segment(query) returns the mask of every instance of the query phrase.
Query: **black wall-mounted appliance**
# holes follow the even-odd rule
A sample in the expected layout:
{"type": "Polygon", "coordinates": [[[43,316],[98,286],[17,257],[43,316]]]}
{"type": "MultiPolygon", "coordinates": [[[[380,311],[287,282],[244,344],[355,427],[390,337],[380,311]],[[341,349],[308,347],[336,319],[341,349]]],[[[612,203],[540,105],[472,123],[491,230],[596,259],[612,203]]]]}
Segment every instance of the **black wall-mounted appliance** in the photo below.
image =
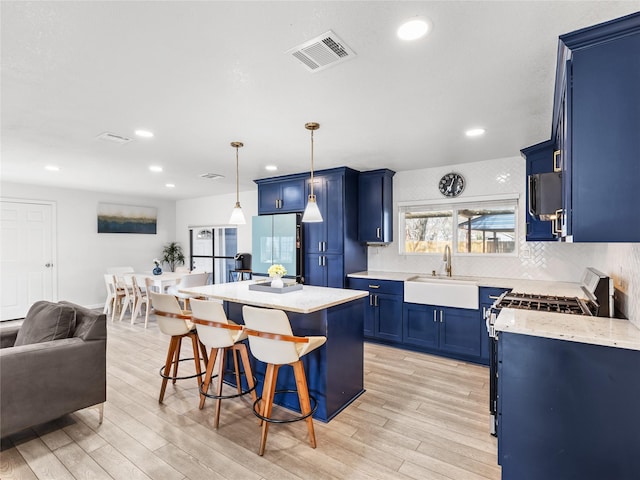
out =
{"type": "Polygon", "coordinates": [[[533,218],[544,221],[555,220],[557,216],[557,211],[562,209],[562,181],[560,172],[550,172],[546,173],[532,174],[528,176],[528,207],[529,213],[533,218]]]}

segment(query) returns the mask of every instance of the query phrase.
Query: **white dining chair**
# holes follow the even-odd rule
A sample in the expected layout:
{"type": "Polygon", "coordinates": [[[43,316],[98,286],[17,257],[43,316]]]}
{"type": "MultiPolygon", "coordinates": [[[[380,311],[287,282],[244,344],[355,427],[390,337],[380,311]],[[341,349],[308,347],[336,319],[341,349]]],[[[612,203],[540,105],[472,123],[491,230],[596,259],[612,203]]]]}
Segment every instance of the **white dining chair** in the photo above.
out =
{"type": "Polygon", "coordinates": [[[171,286],[167,289],[167,293],[175,296],[178,300],[182,302],[184,309],[189,309],[189,298],[198,298],[201,296],[183,293],[179,291],[180,289],[202,286],[206,285],[208,280],[209,274],[205,272],[206,273],[193,273],[183,276],[176,284],[171,286]]]}
{"type": "Polygon", "coordinates": [[[105,274],[104,276],[107,293],[107,297],[103,311],[104,313],[111,312],[111,321],[115,321],[115,316],[118,311],[121,311],[120,320],[122,319],[127,306],[130,302],[130,298],[128,289],[121,285],[114,274],[105,274]]]}
{"type": "Polygon", "coordinates": [[[145,322],[144,327],[147,328],[150,310],[150,302],[148,296],[148,289],[146,288],[143,289],[139,284],[135,276],[131,276],[133,291],[133,300],[134,304],[133,308],[133,312],[131,316],[131,324],[133,325],[138,316],[141,312],[141,308],[142,304],[145,304],[145,322]]]}

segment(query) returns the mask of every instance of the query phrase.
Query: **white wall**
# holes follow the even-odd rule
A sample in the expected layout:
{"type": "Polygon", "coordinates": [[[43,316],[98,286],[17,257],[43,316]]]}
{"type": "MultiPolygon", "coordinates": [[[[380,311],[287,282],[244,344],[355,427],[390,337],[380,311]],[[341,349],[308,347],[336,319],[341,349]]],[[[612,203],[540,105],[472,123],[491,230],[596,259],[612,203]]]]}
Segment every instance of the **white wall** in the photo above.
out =
{"type": "MultiPolygon", "coordinates": [[[[235,192],[234,194],[217,195],[176,201],[176,229],[175,234],[176,238],[185,248],[185,253],[188,253],[189,237],[189,227],[198,226],[223,226],[227,225],[236,200],[235,192]]],[[[247,224],[238,226],[238,252],[251,252],[252,235],[251,223],[252,216],[258,215],[257,185],[253,191],[240,192],[240,201],[247,224]]]]}
{"type": "Polygon", "coordinates": [[[87,306],[103,305],[106,293],[103,275],[110,266],[131,266],[137,271],[150,271],[153,267],[152,258],[159,257],[164,244],[175,239],[175,201],[142,198],[126,195],[118,195],[89,191],[2,182],[1,199],[19,199],[42,200],[54,202],[56,206],[57,224],[57,246],[55,271],[58,284],[58,300],[66,300],[87,306]],[[141,234],[97,234],[97,206],[99,202],[152,207],[157,207],[157,235],[141,234]]]}
{"type": "Polygon", "coordinates": [[[394,176],[394,242],[384,247],[369,247],[368,270],[428,273],[442,268],[442,255],[400,255],[398,245],[399,241],[397,203],[403,201],[442,199],[437,187],[439,179],[446,173],[454,171],[462,174],[466,180],[465,192],[459,198],[512,193],[519,194],[519,215],[518,256],[480,257],[454,255],[452,261],[453,275],[519,278],[579,282],[585,267],[594,266],[612,277],[618,290],[616,294],[617,307],[640,328],[640,244],[577,244],[554,242],[527,242],[525,234],[525,162],[521,156],[480,162],[400,172],[394,176]]]}

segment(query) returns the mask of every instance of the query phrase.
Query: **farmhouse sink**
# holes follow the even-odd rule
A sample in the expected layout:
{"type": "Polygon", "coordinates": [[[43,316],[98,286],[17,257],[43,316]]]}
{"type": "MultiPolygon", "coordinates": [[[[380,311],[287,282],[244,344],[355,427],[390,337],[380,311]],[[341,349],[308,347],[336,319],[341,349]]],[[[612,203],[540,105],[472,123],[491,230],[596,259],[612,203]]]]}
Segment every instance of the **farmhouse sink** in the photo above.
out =
{"type": "Polygon", "coordinates": [[[472,309],[479,309],[479,290],[477,282],[470,280],[461,280],[448,277],[418,276],[410,278],[404,282],[404,302],[472,309]]]}

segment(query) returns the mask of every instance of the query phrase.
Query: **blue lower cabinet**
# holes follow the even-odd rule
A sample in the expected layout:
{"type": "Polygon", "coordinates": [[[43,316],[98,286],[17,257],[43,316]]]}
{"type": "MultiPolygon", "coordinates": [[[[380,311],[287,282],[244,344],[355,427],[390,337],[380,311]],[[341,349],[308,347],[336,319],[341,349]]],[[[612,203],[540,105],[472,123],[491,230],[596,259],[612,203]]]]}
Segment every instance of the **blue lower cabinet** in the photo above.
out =
{"type": "Polygon", "coordinates": [[[498,454],[504,480],[529,480],[552,479],[575,480],[637,480],[640,476],[640,416],[637,411],[640,394],[640,351],[509,333],[500,332],[498,343],[498,454]]]}
{"type": "Polygon", "coordinates": [[[383,340],[387,342],[402,343],[403,313],[403,302],[404,282],[396,281],[355,278],[348,277],[346,282],[349,289],[369,291],[369,296],[366,300],[364,319],[364,337],[383,340]]]}
{"type": "Polygon", "coordinates": [[[344,282],[344,269],[343,267],[344,259],[343,255],[306,254],[305,259],[304,271],[305,273],[305,284],[309,285],[322,286],[336,288],[343,288],[344,282]]]}
{"type": "Polygon", "coordinates": [[[474,357],[479,357],[481,352],[481,324],[478,310],[473,310],[447,307],[439,309],[440,333],[439,348],[444,352],[474,357]]]}
{"type": "Polygon", "coordinates": [[[481,322],[478,310],[473,310],[408,303],[404,303],[403,316],[403,343],[410,345],[422,347],[444,353],[448,356],[457,356],[475,361],[479,361],[481,350],[481,322]]]}
{"type": "Polygon", "coordinates": [[[420,304],[404,303],[403,314],[403,344],[438,349],[439,327],[437,308],[433,306],[420,304]]]}
{"type": "Polygon", "coordinates": [[[402,342],[402,329],[403,325],[402,316],[402,306],[403,300],[401,295],[378,293],[369,295],[373,299],[371,308],[374,310],[374,337],[390,341],[398,342],[402,342]]]}

